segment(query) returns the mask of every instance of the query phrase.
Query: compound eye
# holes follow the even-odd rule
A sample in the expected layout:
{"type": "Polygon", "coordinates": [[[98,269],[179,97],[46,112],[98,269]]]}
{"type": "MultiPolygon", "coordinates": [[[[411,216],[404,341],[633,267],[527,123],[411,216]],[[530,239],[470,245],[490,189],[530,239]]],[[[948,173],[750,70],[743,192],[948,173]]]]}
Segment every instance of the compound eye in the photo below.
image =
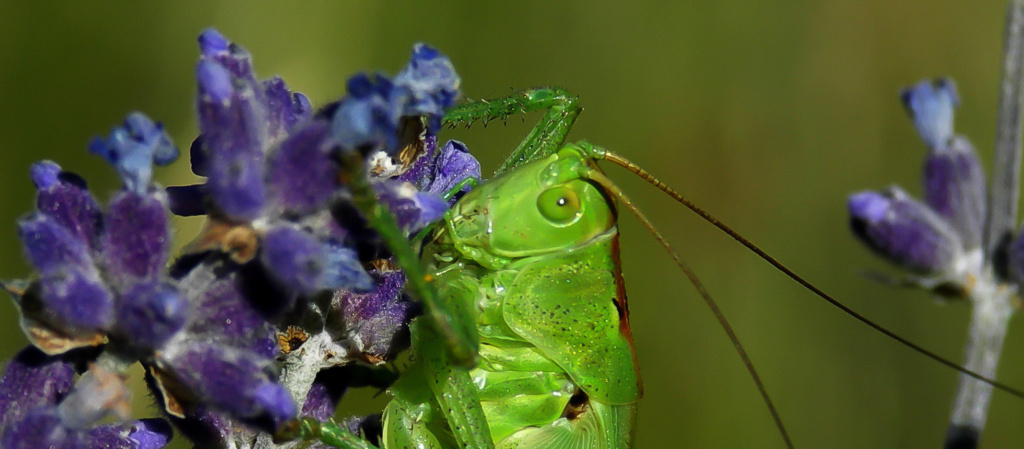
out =
{"type": "Polygon", "coordinates": [[[540,194],[538,198],[538,209],[545,218],[556,224],[567,224],[576,220],[579,216],[581,212],[581,206],[579,197],[575,191],[565,186],[557,186],[549,189],[540,194]]]}

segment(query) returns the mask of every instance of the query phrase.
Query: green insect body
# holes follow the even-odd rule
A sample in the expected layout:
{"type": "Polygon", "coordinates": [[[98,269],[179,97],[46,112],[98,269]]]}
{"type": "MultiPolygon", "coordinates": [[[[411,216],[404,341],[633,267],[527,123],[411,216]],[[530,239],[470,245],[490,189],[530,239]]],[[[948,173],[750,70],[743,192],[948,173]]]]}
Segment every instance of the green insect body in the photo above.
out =
{"type": "MultiPolygon", "coordinates": [[[[479,402],[493,443],[500,448],[529,447],[565,447],[616,448],[629,447],[636,410],[642,391],[629,325],[625,291],[619,269],[615,203],[609,194],[587,177],[597,169],[584,146],[572,145],[472,190],[448,212],[423,248],[422,264],[435,274],[440,295],[452,308],[473,316],[479,337],[479,363],[467,373],[472,385],[459,393],[473,403],[479,402]]],[[[454,447],[449,439],[430,429],[443,429],[451,420],[443,413],[429,413],[442,408],[434,401],[450,392],[432,387],[445,382],[436,375],[460,370],[430,356],[446,352],[421,321],[413,326],[415,356],[419,360],[392,389],[395,399],[385,410],[384,447],[409,447],[424,438],[441,443],[433,447],[454,447]],[[428,412],[428,418],[416,421],[417,413],[428,412]]]]}
{"type": "MultiPolygon", "coordinates": [[[[607,159],[623,165],[623,159],[587,142],[565,145],[565,138],[580,110],[577,99],[560,89],[536,89],[497,99],[463,104],[448,112],[444,121],[450,125],[492,120],[535,110],[546,110],[545,116],[497,171],[495,178],[470,190],[435,224],[411,243],[357,174],[352,197],[387,242],[408,278],[406,290],[424,304],[424,315],[411,322],[413,363],[389,390],[393,398],[384,411],[382,449],[413,448],[567,448],[594,449],[631,448],[638,401],[644,395],[628,320],[629,315],[619,260],[617,217],[619,201],[632,209],[627,198],[597,167],[596,160],[607,159]]],[[[318,440],[335,447],[368,449],[374,447],[335,424],[302,419],[279,433],[278,440],[318,440]]],[[[792,447],[754,370],[727,323],[722,322],[753,376],[788,445],[792,447]]],[[[716,313],[717,308],[683,262],[670,252],[716,313]]],[[[648,174],[626,163],[629,169],[647,178],[648,174]]]]}

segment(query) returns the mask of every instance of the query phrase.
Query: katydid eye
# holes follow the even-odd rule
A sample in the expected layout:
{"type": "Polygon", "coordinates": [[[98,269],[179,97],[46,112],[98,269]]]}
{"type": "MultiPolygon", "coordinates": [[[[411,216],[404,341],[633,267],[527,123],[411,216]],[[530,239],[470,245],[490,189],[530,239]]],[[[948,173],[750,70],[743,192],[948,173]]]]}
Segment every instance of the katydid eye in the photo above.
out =
{"type": "Polygon", "coordinates": [[[548,189],[538,197],[538,209],[545,218],[555,223],[564,224],[574,221],[579,216],[581,209],[580,199],[576,192],[568,187],[561,186],[548,189]]]}

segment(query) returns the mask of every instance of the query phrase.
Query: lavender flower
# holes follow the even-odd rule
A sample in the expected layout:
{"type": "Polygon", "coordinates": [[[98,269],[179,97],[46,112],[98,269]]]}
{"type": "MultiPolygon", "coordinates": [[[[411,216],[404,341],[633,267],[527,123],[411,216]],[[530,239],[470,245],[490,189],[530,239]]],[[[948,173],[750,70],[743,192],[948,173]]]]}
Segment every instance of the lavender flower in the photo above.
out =
{"type": "Polygon", "coordinates": [[[953,135],[954,108],[959,102],[954,83],[946,78],[934,81],[924,81],[902,91],[901,98],[928,150],[924,169],[925,203],[918,202],[896,186],[884,192],[863,192],[851,196],[848,205],[854,234],[883,258],[924,277],[915,278],[914,282],[930,288],[948,282],[965,287],[983,273],[981,246],[985,214],[985,178],[975,151],[966,138],[953,135]]]}
{"type": "MultiPolygon", "coordinates": [[[[1008,321],[1014,310],[1013,299],[1018,293],[1024,280],[1024,230],[1015,236],[1001,235],[999,220],[1004,216],[1015,220],[1016,206],[993,200],[992,211],[987,210],[988,197],[985,176],[973,147],[967,139],[954,133],[954,109],[960,102],[954,83],[946,78],[933,81],[923,81],[902,91],[902,100],[928,150],[924,165],[924,201],[917,201],[897,187],[879,192],[868,191],[851,195],[848,204],[854,234],[879,255],[910,272],[905,283],[925,288],[948,298],[967,300],[972,304],[972,317],[964,365],[970,370],[990,378],[994,377],[1008,321]]],[[[984,425],[992,386],[964,374],[961,378],[946,442],[947,447],[976,447],[984,425]]],[[[1006,190],[1018,180],[997,179],[993,184],[994,193],[1017,201],[1016,188],[1008,196],[1006,190]]]]}
{"type": "Polygon", "coordinates": [[[153,167],[171,164],[179,153],[161,124],[135,111],[106,138],[94,138],[88,149],[111,163],[124,186],[104,205],[95,199],[80,177],[47,160],[32,166],[31,175],[38,190],[36,210],[18,222],[25,254],[37,273],[29,280],[3,283],[21,309],[23,326],[33,345],[7,367],[0,389],[0,446],[13,448],[60,447],[161,448],[170,440],[170,427],[163,418],[131,421],[125,377],[128,367],[139,362],[147,368],[147,380],[168,418],[191,442],[204,447],[246,447],[303,411],[326,419],[346,387],[357,385],[387,386],[395,377],[387,372],[350,370],[354,360],[382,363],[408,345],[406,325],[419,310],[403,293],[405,275],[388,260],[390,251],[353,204],[352,177],[362,172],[380,201],[410,235],[442,217],[448,206],[442,196],[464,179],[480,177],[479,165],[461,143],[451,142],[439,149],[435,134],[443,114],[458,98],[459,79],[448,59],[425,44],[415,46],[410,64],[396,77],[358,74],[349,79],[349,95],[315,113],[307,97],[289,90],[281,78],[258,79],[249,53],[213,29],[201,33],[197,101],[200,134],[189,148],[192,171],[205,179],[201,184],[163,188],[153,182],[153,167]],[[184,253],[172,261],[170,213],[206,216],[207,225],[184,253]],[[107,416],[116,423],[97,426],[107,416]]]}

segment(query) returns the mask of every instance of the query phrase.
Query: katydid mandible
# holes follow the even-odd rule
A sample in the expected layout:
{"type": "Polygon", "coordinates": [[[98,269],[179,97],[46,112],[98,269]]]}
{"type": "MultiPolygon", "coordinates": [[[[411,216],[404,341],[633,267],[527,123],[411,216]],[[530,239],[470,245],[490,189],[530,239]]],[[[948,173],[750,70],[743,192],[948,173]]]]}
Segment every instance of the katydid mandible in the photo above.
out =
{"type": "MultiPolygon", "coordinates": [[[[382,447],[475,448],[630,448],[637,404],[643,392],[628,321],[628,307],[618,259],[617,206],[627,207],[653,232],[653,227],[596,165],[597,160],[609,160],[641,176],[705,218],[790,277],[847,314],[920,353],[1020,397],[1024,393],[971,372],[875,324],[824,293],[742,237],[625,159],[587,142],[565,145],[566,136],[581,109],[576,98],[559,88],[530,90],[499,99],[466,103],[449,111],[443,121],[450,126],[497,119],[536,110],[546,110],[544,117],[498,169],[495,178],[470,190],[437,222],[410,245],[386,211],[376,205],[369,189],[353,189],[364,210],[395,252],[395,259],[409,277],[408,290],[426,305],[424,316],[410,323],[414,363],[389,390],[394,397],[385,409],[382,447]]],[[[786,447],[794,447],[780,417],[734,332],[699,281],[659,234],[654,233],[712,309],[756,383],[786,447]]],[[[339,448],[374,448],[336,424],[306,419],[295,422],[278,436],[282,439],[318,440],[339,448]]]]}

